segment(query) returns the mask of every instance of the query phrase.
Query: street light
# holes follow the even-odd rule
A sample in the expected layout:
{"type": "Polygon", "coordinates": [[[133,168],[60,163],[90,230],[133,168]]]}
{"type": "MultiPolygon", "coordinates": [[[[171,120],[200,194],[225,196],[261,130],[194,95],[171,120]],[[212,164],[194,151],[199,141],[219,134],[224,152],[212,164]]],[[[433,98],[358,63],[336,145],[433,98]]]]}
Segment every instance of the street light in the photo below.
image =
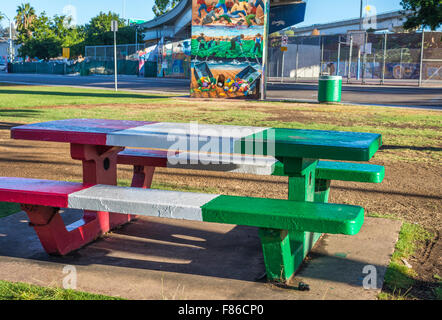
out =
{"type": "Polygon", "coordinates": [[[11,21],[7,15],[1,12],[0,11],[0,16],[2,16],[9,20],[9,51],[10,61],[12,64],[13,60],[13,56],[12,41],[12,25],[11,21]]]}

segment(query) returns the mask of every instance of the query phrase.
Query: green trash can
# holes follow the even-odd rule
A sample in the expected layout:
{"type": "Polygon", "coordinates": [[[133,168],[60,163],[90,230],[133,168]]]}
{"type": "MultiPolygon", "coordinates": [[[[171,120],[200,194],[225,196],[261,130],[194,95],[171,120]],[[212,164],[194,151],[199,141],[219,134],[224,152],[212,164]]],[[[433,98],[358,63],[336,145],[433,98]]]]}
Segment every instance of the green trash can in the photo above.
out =
{"type": "Polygon", "coordinates": [[[341,102],[342,82],[342,76],[320,76],[319,80],[318,89],[318,102],[341,102]]]}

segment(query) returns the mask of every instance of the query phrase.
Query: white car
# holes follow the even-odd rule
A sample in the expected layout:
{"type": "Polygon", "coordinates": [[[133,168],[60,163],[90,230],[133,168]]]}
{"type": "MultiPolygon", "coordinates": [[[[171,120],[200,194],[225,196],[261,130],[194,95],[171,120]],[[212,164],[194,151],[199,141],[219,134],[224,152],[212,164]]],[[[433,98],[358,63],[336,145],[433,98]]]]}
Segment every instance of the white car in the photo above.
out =
{"type": "Polygon", "coordinates": [[[2,63],[0,63],[0,71],[6,71],[7,69],[7,65],[2,63]]]}

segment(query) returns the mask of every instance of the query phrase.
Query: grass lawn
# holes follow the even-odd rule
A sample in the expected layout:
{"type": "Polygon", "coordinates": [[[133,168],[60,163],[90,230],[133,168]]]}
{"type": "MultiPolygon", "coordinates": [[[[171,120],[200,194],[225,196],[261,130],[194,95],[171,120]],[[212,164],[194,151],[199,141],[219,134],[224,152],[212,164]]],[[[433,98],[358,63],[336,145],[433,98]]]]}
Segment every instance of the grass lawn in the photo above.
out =
{"type": "MultiPolygon", "coordinates": [[[[375,160],[381,163],[404,163],[418,165],[439,166],[442,159],[442,115],[440,111],[364,106],[322,105],[316,104],[273,102],[231,101],[205,101],[149,94],[121,92],[117,93],[107,90],[85,89],[57,87],[2,85],[0,82],[0,129],[7,129],[18,124],[73,118],[98,118],[146,121],[185,122],[196,121],[209,124],[242,125],[276,127],[367,132],[383,134],[383,149],[375,155],[375,160]]],[[[407,298],[409,288],[415,283],[413,270],[404,267],[402,260],[414,254],[418,247],[433,236],[413,221],[406,221],[386,276],[385,291],[380,295],[381,299],[396,299],[407,298]]],[[[13,284],[0,281],[0,299],[107,299],[104,297],[56,289],[42,288],[20,284],[13,284]]],[[[155,182],[153,187],[168,190],[199,191],[213,193],[218,191],[212,188],[200,189],[191,186],[178,188],[172,184],[155,182]]],[[[0,203],[0,218],[6,216],[19,210],[19,205],[0,203]]],[[[436,297],[441,297],[441,287],[436,287],[433,292],[436,297]]],[[[130,181],[122,180],[120,185],[128,185],[130,181]]],[[[381,217],[389,213],[386,207],[381,217]]]]}
{"type": "MultiPolygon", "coordinates": [[[[383,292],[379,295],[379,299],[384,300],[404,300],[408,298],[414,298],[412,289],[416,285],[417,281],[415,280],[418,276],[416,271],[406,266],[403,261],[414,255],[417,249],[427,241],[433,239],[435,235],[428,232],[425,229],[418,225],[405,222],[402,227],[399,235],[399,239],[395,247],[395,252],[393,253],[391,261],[385,275],[383,292]]],[[[432,294],[434,298],[441,299],[440,291],[442,288],[442,283],[439,283],[439,286],[435,285],[432,294]]]]}
{"type": "Polygon", "coordinates": [[[23,283],[13,283],[0,280],[0,300],[121,300],[121,298],[111,297],[102,295],[92,294],[80,291],[55,288],[42,287],[23,283]]]}
{"type": "Polygon", "coordinates": [[[0,218],[3,218],[10,215],[20,211],[20,205],[15,203],[6,203],[0,202],[0,218]]]}
{"type": "Polygon", "coordinates": [[[162,95],[122,92],[116,93],[109,90],[84,89],[61,87],[21,86],[4,86],[0,84],[0,118],[2,122],[10,125],[73,118],[98,118],[153,121],[186,122],[195,121],[202,123],[314,129],[381,133],[384,138],[384,152],[376,156],[386,160],[396,160],[412,162],[437,162],[441,161],[442,115],[439,111],[376,107],[285,103],[281,102],[262,102],[228,101],[219,102],[195,100],[172,98],[162,95]]]}

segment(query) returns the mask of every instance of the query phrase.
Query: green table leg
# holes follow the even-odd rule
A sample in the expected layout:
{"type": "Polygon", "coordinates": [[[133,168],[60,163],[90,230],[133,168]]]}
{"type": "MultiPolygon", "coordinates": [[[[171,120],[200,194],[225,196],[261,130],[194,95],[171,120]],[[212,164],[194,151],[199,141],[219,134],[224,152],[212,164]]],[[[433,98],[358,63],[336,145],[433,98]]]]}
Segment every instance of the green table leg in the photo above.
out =
{"type": "Polygon", "coordinates": [[[328,203],[329,196],[330,190],[330,180],[318,179],[316,179],[315,188],[314,202],[327,203],[328,203]]]}
{"type": "MultiPolygon", "coordinates": [[[[261,228],[259,233],[261,240],[268,279],[275,281],[287,281],[295,273],[310,250],[322,234],[288,230],[278,230],[261,228]]],[[[288,188],[288,199],[294,201],[315,201],[315,172],[318,161],[314,159],[285,158],[280,160],[284,165],[285,174],[289,175],[288,188]]]]}

